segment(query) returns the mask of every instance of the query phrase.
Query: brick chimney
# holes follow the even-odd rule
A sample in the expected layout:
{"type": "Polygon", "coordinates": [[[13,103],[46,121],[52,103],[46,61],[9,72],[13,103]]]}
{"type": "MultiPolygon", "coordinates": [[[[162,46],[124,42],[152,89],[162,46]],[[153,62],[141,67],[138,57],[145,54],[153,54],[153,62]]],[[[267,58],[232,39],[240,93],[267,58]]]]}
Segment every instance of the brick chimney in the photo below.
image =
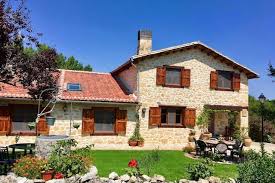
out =
{"type": "Polygon", "coordinates": [[[139,30],[138,33],[138,42],[137,55],[147,54],[151,52],[152,50],[152,32],[148,30],[139,30]]]}

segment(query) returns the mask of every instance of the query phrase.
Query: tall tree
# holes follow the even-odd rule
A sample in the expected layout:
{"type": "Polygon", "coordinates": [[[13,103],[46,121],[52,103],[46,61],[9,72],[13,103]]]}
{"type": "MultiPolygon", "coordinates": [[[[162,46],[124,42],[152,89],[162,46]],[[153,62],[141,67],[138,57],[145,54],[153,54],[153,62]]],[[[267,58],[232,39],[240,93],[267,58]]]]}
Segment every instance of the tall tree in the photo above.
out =
{"type": "MultiPolygon", "coordinates": [[[[92,69],[91,65],[85,65],[85,66],[72,56],[68,57],[68,58],[63,55],[62,53],[58,53],[56,60],[57,64],[57,67],[60,69],[78,70],[92,71],[92,69]]],[[[50,49],[51,49],[51,47],[45,44],[41,44],[37,49],[32,49],[34,48],[30,47],[25,48],[25,53],[30,57],[34,56],[35,54],[35,53],[43,51],[50,49]]]]}
{"type": "Polygon", "coordinates": [[[269,65],[269,70],[268,68],[269,72],[269,76],[274,77],[275,77],[275,69],[271,63],[269,65]]]}
{"type": "MultiPolygon", "coordinates": [[[[23,85],[29,92],[32,97],[36,98],[43,89],[56,87],[58,73],[56,61],[57,54],[54,49],[43,50],[37,53],[34,53],[33,57],[29,57],[24,51],[24,45],[31,46],[31,45],[40,48],[38,38],[39,34],[34,33],[30,24],[29,17],[29,12],[25,5],[24,0],[18,0],[14,7],[8,0],[0,0],[0,82],[15,85],[19,83],[23,85]]],[[[42,97],[47,98],[51,97],[49,93],[46,92],[42,97]]]]}

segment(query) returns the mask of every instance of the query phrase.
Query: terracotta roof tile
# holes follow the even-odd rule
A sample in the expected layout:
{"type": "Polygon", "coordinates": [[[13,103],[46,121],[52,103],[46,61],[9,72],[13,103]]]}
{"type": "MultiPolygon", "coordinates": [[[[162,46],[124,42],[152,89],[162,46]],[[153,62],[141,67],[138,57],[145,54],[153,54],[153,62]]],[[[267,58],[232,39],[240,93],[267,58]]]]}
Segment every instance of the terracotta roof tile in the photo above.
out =
{"type": "MultiPolygon", "coordinates": [[[[113,102],[131,103],[136,102],[136,96],[127,94],[124,90],[122,86],[116,81],[110,73],[100,73],[80,71],[61,70],[61,74],[59,80],[60,90],[58,98],[61,100],[92,101],[113,102]],[[67,91],[67,83],[79,83],[81,86],[81,91],[67,91]]],[[[0,98],[32,98],[28,94],[26,89],[21,86],[13,86],[5,84],[1,84],[0,98]]]]}
{"type": "Polygon", "coordinates": [[[66,70],[64,73],[63,90],[60,97],[63,100],[80,100],[99,101],[122,102],[136,102],[134,95],[129,95],[124,91],[122,86],[116,81],[110,73],[102,73],[88,72],[70,71],[66,70]],[[81,91],[67,91],[67,83],[79,83],[81,86],[81,91]]]}

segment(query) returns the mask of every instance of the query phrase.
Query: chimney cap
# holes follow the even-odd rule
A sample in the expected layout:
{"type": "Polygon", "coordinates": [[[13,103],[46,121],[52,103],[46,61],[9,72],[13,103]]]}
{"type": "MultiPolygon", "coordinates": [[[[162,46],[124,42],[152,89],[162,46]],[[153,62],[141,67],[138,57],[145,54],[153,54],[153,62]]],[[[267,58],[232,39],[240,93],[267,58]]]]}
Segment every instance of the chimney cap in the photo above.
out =
{"type": "Polygon", "coordinates": [[[148,30],[139,30],[138,33],[138,40],[143,39],[151,39],[152,37],[152,31],[148,30]]]}

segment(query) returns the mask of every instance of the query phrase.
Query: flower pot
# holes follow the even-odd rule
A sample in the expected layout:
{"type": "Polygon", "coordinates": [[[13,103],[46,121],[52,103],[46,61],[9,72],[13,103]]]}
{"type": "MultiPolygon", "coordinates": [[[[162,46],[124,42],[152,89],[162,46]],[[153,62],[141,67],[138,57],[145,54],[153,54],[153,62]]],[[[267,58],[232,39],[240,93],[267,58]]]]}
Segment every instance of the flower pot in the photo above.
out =
{"type": "Polygon", "coordinates": [[[252,143],[252,139],[249,137],[248,137],[244,138],[243,142],[244,140],[244,144],[246,147],[250,147],[252,143]]]}
{"type": "Polygon", "coordinates": [[[51,180],[53,177],[54,170],[47,170],[49,171],[42,172],[42,179],[46,181],[51,180]]]}
{"type": "Polygon", "coordinates": [[[195,135],[189,135],[188,140],[190,142],[194,142],[195,135]]]}
{"type": "Polygon", "coordinates": [[[208,132],[206,133],[202,133],[201,135],[201,139],[204,140],[208,140],[212,137],[212,133],[208,132]]]}
{"type": "Polygon", "coordinates": [[[130,145],[128,146],[137,146],[138,145],[138,141],[133,140],[129,140],[128,144],[130,145]]]}
{"type": "Polygon", "coordinates": [[[46,116],[46,121],[49,126],[53,126],[55,122],[56,118],[51,116],[46,116]]]}
{"type": "Polygon", "coordinates": [[[139,147],[143,147],[144,145],[144,141],[138,141],[138,145],[139,147]]]}

